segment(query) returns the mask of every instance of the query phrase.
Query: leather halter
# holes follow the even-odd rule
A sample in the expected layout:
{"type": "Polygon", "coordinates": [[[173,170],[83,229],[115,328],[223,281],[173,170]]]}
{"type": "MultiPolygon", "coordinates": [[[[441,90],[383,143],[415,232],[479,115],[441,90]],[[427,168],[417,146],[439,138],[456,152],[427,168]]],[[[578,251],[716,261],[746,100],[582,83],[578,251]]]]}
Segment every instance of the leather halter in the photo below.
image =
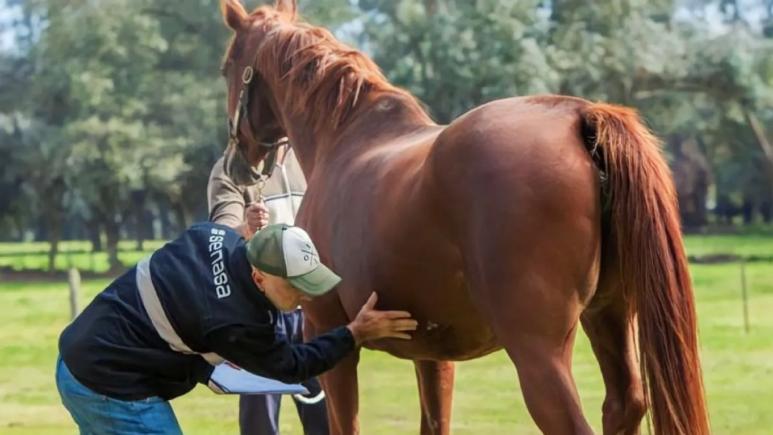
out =
{"type": "MultiPolygon", "coordinates": [[[[241,82],[242,82],[235,114],[233,119],[229,117],[228,122],[229,142],[229,146],[234,145],[236,152],[243,153],[239,146],[239,140],[238,135],[240,124],[243,118],[246,119],[247,125],[251,136],[255,138],[254,132],[248,115],[250,87],[255,74],[252,66],[248,66],[243,70],[241,82]]],[[[256,141],[261,147],[269,149],[263,160],[263,167],[260,173],[260,177],[263,182],[269,178],[273,172],[277,158],[278,150],[281,146],[289,144],[289,140],[286,136],[273,142],[256,141]]],[[[242,158],[247,162],[246,157],[242,154],[242,158]]]]}

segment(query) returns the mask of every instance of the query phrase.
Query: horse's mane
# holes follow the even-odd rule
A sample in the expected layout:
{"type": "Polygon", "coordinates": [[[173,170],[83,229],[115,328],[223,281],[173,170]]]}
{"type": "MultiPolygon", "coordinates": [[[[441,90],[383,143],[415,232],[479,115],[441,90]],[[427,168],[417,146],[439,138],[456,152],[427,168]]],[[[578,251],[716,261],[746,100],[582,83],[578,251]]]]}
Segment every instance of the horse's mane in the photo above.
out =
{"type": "Polygon", "coordinates": [[[390,84],[377,65],[363,53],[340,42],[328,30],[305,23],[291,20],[281,13],[271,8],[261,7],[254,11],[250,16],[262,18],[267,33],[256,54],[258,72],[269,82],[285,85],[284,103],[286,108],[295,113],[303,112],[316,127],[324,124],[338,127],[350,116],[368,92],[388,92],[400,95],[429,119],[419,103],[411,94],[390,84]]]}

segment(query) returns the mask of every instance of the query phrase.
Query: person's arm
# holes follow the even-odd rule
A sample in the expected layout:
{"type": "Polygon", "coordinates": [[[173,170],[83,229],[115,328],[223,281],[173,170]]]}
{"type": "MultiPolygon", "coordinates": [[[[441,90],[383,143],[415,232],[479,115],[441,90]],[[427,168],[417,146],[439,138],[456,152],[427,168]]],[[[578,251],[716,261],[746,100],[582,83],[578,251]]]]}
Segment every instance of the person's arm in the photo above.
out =
{"type": "Polygon", "coordinates": [[[224,172],[222,158],[213,167],[209,179],[207,188],[208,198],[209,221],[228,226],[235,229],[248,239],[259,229],[268,224],[268,210],[265,205],[255,203],[246,205],[242,189],[233,182],[224,172]]]}
{"type": "Polygon", "coordinates": [[[248,326],[244,325],[222,327],[207,334],[207,339],[211,350],[233,363],[251,372],[289,383],[296,383],[318,375],[330,369],[356,347],[367,341],[385,338],[411,339],[409,332],[416,330],[417,322],[410,317],[410,313],[403,311],[380,311],[374,309],[378,296],[373,293],[352,322],[315,338],[310,342],[302,344],[291,344],[276,335],[273,326],[269,324],[248,326]]]}
{"type": "Polygon", "coordinates": [[[272,325],[259,325],[255,326],[235,326],[225,327],[211,332],[206,336],[213,351],[234,364],[250,372],[289,383],[298,383],[329,370],[355,348],[355,340],[347,327],[340,327],[318,337],[308,343],[298,344],[291,344],[282,338],[278,337],[272,325]]]}

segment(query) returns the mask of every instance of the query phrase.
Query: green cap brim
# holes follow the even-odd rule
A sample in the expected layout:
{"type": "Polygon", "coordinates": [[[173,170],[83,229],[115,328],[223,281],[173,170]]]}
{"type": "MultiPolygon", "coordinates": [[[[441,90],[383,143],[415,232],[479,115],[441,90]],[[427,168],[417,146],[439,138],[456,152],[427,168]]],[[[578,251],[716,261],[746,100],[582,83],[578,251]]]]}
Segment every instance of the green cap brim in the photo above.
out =
{"type": "Polygon", "coordinates": [[[308,273],[303,275],[287,278],[290,283],[296,288],[307,295],[314,296],[319,296],[328,292],[341,282],[341,278],[324,265],[320,263],[315,269],[308,273]]]}

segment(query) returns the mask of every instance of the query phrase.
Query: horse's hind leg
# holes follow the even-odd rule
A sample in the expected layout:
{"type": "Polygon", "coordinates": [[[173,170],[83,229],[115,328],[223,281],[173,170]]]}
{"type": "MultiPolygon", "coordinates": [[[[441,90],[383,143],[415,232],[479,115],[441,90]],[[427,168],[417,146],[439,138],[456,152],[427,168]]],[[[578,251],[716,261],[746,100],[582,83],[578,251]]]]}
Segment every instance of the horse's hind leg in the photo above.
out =
{"type": "Polygon", "coordinates": [[[638,434],[641,420],[646,410],[645,400],[635,345],[633,319],[627,314],[625,304],[619,286],[619,282],[609,271],[605,271],[601,277],[598,293],[582,316],[582,324],[599,362],[606,389],[606,395],[603,407],[603,434],[638,434]]]}
{"type": "Polygon", "coordinates": [[[569,274],[561,272],[560,259],[551,264],[545,261],[542,267],[522,256],[522,262],[509,267],[490,267],[481,274],[493,278],[489,286],[478,287],[495,333],[516,367],[525,402],[532,417],[541,431],[547,435],[592,434],[592,430],[583,416],[579,397],[571,371],[572,353],[575,335],[579,325],[579,317],[583,307],[584,285],[572,285],[569,274]]]}
{"type": "MultiPolygon", "coordinates": [[[[503,340],[507,352],[515,364],[526,404],[531,415],[542,432],[550,435],[593,434],[583,415],[579,398],[571,371],[571,355],[576,328],[571,328],[560,341],[554,337],[534,335],[517,334],[503,340]]],[[[550,315],[546,311],[540,315],[550,315]]]]}
{"type": "Polygon", "coordinates": [[[419,387],[422,414],[421,425],[421,435],[446,435],[450,433],[452,398],[455,374],[455,367],[452,362],[444,361],[414,361],[419,387]]]}
{"type": "MultiPolygon", "coordinates": [[[[528,410],[541,431],[550,435],[591,434],[592,430],[583,416],[580,400],[571,371],[572,354],[575,335],[580,323],[580,316],[596,288],[600,251],[597,228],[591,219],[571,218],[580,214],[567,207],[566,219],[538,215],[538,209],[521,205],[532,214],[520,219],[513,218],[509,223],[499,223],[497,215],[487,216],[487,227],[509,229],[508,233],[485,230],[484,226],[472,234],[469,250],[468,273],[473,294],[479,301],[484,315],[489,318],[494,332],[514,363],[528,410]]],[[[568,200],[555,202],[567,204],[568,200]]]]}

